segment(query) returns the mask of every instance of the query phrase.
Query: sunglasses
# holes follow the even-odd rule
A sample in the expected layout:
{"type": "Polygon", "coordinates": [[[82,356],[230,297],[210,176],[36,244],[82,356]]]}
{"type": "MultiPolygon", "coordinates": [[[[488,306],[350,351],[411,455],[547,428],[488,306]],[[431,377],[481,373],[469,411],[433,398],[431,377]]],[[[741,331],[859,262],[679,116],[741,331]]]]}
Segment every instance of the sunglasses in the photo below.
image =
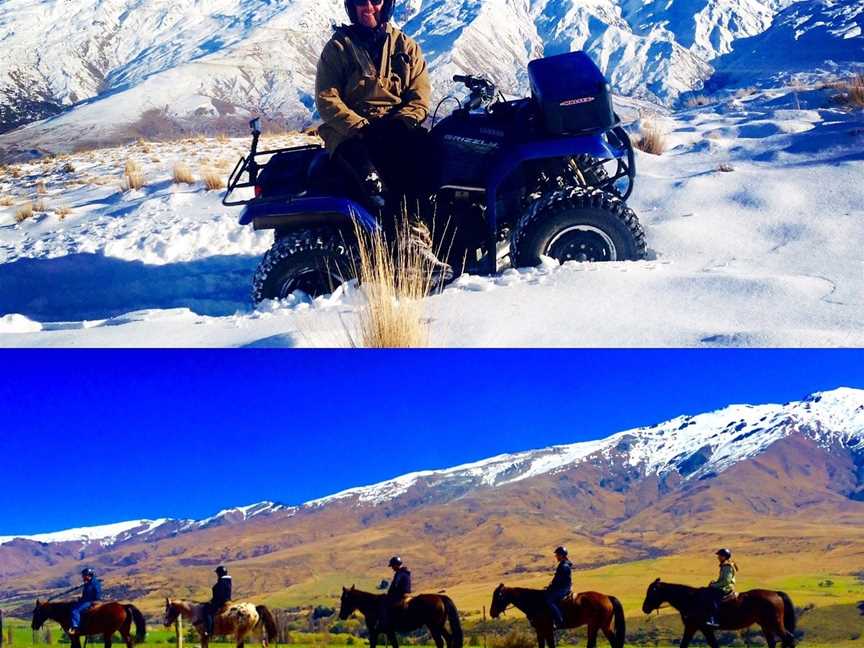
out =
{"type": "Polygon", "coordinates": [[[353,0],[353,4],[357,7],[361,7],[365,6],[368,2],[375,6],[379,6],[383,4],[383,0],[353,0]]]}

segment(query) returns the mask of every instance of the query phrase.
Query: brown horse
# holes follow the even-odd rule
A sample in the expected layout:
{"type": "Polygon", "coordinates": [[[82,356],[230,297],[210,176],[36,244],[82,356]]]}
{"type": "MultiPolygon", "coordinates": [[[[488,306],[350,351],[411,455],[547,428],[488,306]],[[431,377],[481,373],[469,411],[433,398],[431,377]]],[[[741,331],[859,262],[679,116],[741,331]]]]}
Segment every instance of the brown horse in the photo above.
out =
{"type": "MultiPolygon", "coordinates": [[[[625,619],[622,605],[617,598],[597,592],[590,591],[579,593],[565,599],[558,604],[563,617],[565,628],[575,628],[587,625],[587,648],[595,648],[597,640],[598,631],[602,631],[613,648],[623,648],[625,637],[625,619]]],[[[546,590],[507,587],[502,583],[494,590],[490,612],[491,618],[497,618],[511,605],[523,612],[536,632],[539,648],[555,648],[555,641],[553,619],[546,600],[546,590]]]]}
{"type": "MultiPolygon", "coordinates": [[[[233,635],[237,648],[243,648],[246,637],[252,634],[261,634],[262,646],[267,647],[270,640],[276,645],[278,632],[274,617],[266,606],[240,602],[230,602],[215,615],[213,631],[215,635],[233,635]]],[[[208,648],[210,638],[206,636],[204,623],[205,619],[206,604],[183,600],[166,598],[166,606],[163,621],[166,627],[174,624],[180,615],[189,621],[198,631],[201,642],[201,648],[208,648]]]]}
{"type": "Polygon", "coordinates": [[[356,609],[364,615],[369,633],[370,648],[376,648],[378,633],[384,632],[393,648],[399,648],[395,632],[409,632],[424,626],[428,628],[437,648],[444,648],[445,641],[447,648],[463,648],[463,635],[458,611],[453,602],[448,596],[436,594],[420,594],[409,599],[405,606],[392,611],[392,625],[386,628],[380,627],[379,618],[385,602],[386,594],[375,594],[358,590],[353,586],[349,589],[343,587],[339,616],[343,620],[347,619],[356,609]],[[446,628],[446,624],[449,620],[450,632],[446,628]]]}
{"type": "MultiPolygon", "coordinates": [[[[781,640],[783,648],[795,648],[794,632],[796,627],[795,611],[791,600],[785,592],[757,589],[740,593],[734,600],[722,602],[717,619],[722,630],[740,630],[755,624],[760,626],[770,648],[775,648],[777,637],[781,640]]],[[[649,587],[642,608],[647,615],[667,602],[680,613],[685,627],[679,647],[687,648],[697,630],[701,631],[711,648],[719,648],[714,631],[704,626],[703,612],[700,597],[700,588],[683,585],[664,583],[658,578],[649,587]]]]}
{"type": "MultiPolygon", "coordinates": [[[[130,631],[134,621],[136,631],[134,641],[139,643],[144,640],[146,632],[145,618],[134,605],[113,602],[95,604],[82,615],[79,633],[71,636],[71,645],[75,648],[81,648],[78,634],[87,636],[92,635],[103,635],[105,648],[111,648],[113,632],[119,632],[128,648],[132,648],[133,640],[130,631]]],[[[48,619],[53,620],[60,624],[64,631],[68,633],[71,622],[71,609],[75,602],[42,602],[37,600],[33,614],[31,626],[33,630],[38,630],[48,619]]]]}

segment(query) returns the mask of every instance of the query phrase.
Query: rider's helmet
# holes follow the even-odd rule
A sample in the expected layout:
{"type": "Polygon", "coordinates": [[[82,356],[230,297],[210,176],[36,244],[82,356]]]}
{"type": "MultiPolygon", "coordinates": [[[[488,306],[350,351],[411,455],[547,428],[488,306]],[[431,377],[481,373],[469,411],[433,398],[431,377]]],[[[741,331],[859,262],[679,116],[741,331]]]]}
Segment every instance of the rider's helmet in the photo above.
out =
{"type": "Polygon", "coordinates": [[[398,556],[394,556],[389,560],[388,565],[391,567],[400,567],[402,564],[402,559],[398,556]]]}
{"type": "Polygon", "coordinates": [[[564,556],[565,558],[568,554],[566,547],[562,546],[557,546],[554,551],[555,555],[560,556],[564,556]]]}
{"type": "Polygon", "coordinates": [[[81,576],[84,577],[91,577],[91,578],[95,576],[95,572],[92,568],[86,567],[88,568],[84,568],[81,572],[81,576]]]}
{"type": "MultiPolygon", "coordinates": [[[[379,14],[379,20],[382,25],[389,21],[392,16],[394,8],[395,0],[384,0],[379,14]]],[[[344,4],[346,12],[352,24],[356,22],[356,6],[354,0],[345,0],[344,4]]]]}
{"type": "Polygon", "coordinates": [[[727,560],[731,558],[732,554],[730,550],[725,548],[720,548],[716,553],[717,556],[720,556],[727,560]]]}
{"type": "Polygon", "coordinates": [[[215,569],[215,573],[220,577],[228,574],[228,572],[227,568],[221,565],[215,569]]]}

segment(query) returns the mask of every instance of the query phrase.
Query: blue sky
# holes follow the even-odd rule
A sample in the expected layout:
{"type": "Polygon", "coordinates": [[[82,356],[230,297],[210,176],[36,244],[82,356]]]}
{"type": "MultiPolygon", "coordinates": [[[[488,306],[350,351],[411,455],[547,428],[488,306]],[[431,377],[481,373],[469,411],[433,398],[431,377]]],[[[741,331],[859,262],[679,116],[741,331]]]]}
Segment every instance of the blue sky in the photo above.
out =
{"type": "Polygon", "coordinates": [[[145,517],[205,517],[222,508],[268,499],[294,503],[419,469],[445,467],[506,452],[603,437],[620,430],[741,402],[783,402],[842,385],[864,388],[864,353],[856,350],[502,351],[362,352],[186,351],[4,351],[0,384],[0,454],[4,479],[0,488],[0,535],[31,533],[145,517]]]}

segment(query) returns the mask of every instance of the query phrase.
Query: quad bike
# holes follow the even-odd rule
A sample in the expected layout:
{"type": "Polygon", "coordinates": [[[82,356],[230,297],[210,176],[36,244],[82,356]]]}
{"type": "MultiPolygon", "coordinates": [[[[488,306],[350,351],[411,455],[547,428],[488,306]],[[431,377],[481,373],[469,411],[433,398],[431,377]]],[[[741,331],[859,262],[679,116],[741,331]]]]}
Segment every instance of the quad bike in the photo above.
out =
{"type": "MultiPolygon", "coordinates": [[[[438,163],[437,190],[432,198],[436,222],[448,223],[439,229],[439,244],[446,236],[447,261],[458,271],[495,275],[508,254],[511,267],[536,266],[545,255],[561,262],[641,260],[646,251],[645,236],[637,217],[625,202],[633,188],[635,173],[633,146],[612,107],[609,86],[596,64],[582,51],[533,60],[528,66],[532,97],[506,102],[490,81],[477,76],[455,76],[454,81],[465,85],[471,94],[448,116],[431,127],[438,163]]],[[[253,301],[286,297],[298,289],[312,296],[329,293],[340,284],[355,277],[354,253],[358,232],[372,232],[381,227],[376,217],[348,192],[346,182],[321,145],[312,145],[258,152],[259,120],[253,119],[251,152],[237,163],[229,177],[223,205],[244,205],[239,224],[274,230],[275,240],[254,274],[253,301]],[[231,194],[239,187],[254,187],[254,199],[231,200],[231,194]],[[258,162],[261,156],[270,156],[265,165],[258,162]]]]}

